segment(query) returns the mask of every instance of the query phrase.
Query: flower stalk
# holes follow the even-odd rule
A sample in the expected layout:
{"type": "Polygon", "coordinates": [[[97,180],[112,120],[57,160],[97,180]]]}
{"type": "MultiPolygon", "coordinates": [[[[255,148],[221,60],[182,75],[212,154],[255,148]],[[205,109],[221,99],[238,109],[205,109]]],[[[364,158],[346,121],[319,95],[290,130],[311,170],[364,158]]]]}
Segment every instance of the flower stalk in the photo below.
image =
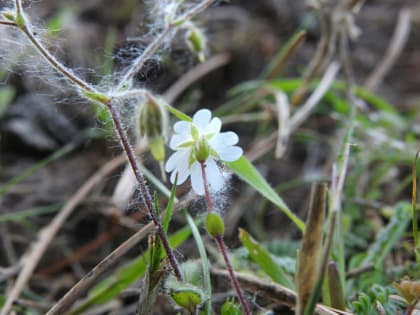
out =
{"type": "MultiPolygon", "coordinates": [[[[223,239],[223,234],[217,234],[210,232],[210,233],[214,238],[217,244],[225,262],[232,284],[235,290],[243,311],[245,315],[250,315],[251,313],[248,304],[245,299],[235,274],[228,255],[226,246],[223,239]]],[[[200,162],[202,172],[206,203],[208,210],[209,215],[214,214],[209,190],[205,168],[206,167],[204,162],[200,162]]]]}

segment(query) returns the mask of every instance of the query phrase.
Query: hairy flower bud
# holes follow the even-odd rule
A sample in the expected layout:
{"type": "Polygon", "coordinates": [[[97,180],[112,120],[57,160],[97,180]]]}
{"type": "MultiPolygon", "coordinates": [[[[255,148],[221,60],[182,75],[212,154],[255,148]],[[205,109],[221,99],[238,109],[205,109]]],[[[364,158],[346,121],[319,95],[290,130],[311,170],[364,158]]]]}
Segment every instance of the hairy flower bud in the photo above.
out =
{"type": "Polygon", "coordinates": [[[154,158],[158,161],[162,162],[165,158],[165,149],[164,145],[165,141],[168,116],[164,101],[147,94],[145,103],[140,105],[137,118],[137,127],[139,135],[147,138],[149,143],[150,150],[154,158]]]}
{"type": "Polygon", "coordinates": [[[199,28],[192,24],[188,24],[188,30],[186,34],[186,42],[188,46],[191,51],[192,52],[197,55],[197,57],[200,62],[204,62],[205,58],[206,43],[206,39],[204,33],[199,28]]]}

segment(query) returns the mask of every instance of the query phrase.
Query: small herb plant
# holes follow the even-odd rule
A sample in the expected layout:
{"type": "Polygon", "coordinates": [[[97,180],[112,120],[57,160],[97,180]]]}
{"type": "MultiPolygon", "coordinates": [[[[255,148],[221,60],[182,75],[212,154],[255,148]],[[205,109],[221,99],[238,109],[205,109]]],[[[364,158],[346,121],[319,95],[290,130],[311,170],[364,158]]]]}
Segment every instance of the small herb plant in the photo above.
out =
{"type": "MultiPolygon", "coordinates": [[[[284,65],[304,40],[306,32],[300,31],[293,35],[257,80],[240,84],[230,91],[231,99],[214,110],[201,107],[192,113],[182,111],[159,95],[139,84],[135,78],[150,60],[182,38],[193,57],[203,63],[209,53],[206,31],[195,20],[207,8],[218,3],[214,0],[165,0],[150,4],[153,23],[153,35],[146,47],[120,72],[113,73],[106,84],[92,84],[58,59],[44,42],[43,34],[31,23],[30,6],[20,0],[13,0],[1,9],[0,27],[10,32],[8,40],[0,38],[0,47],[7,47],[11,35],[21,34],[15,40],[25,40],[80,98],[94,105],[99,119],[116,134],[144,207],[151,222],[118,247],[46,310],[46,314],[81,314],[96,306],[104,306],[138,280],[136,298],[136,314],[152,314],[161,294],[170,299],[172,310],[187,314],[270,314],[267,306],[292,308],[297,315],[324,314],[393,314],[412,313],[419,300],[418,281],[403,277],[417,278],[419,269],[408,261],[406,269],[385,273],[384,262],[403,240],[411,220],[413,225],[414,253],[418,261],[418,251],[416,185],[417,163],[397,188],[396,196],[412,183],[412,204],[403,201],[387,205],[372,202],[385,197],[383,187],[395,164],[407,165],[412,157],[400,153],[414,148],[416,133],[403,122],[410,119],[397,112],[392,105],[355,83],[353,76],[348,43],[357,33],[353,18],[363,1],[346,1],[331,8],[318,1],[311,3],[321,18],[329,19],[320,46],[300,79],[280,78],[284,65]],[[328,171],[314,180],[304,178],[273,188],[252,162],[275,148],[275,158],[282,158],[291,141],[311,142],[314,136],[298,130],[317,106],[317,116],[329,111],[340,126],[328,171]],[[240,228],[238,239],[243,247],[230,253],[224,241],[229,229],[224,218],[228,201],[237,182],[234,176],[245,182],[249,193],[258,192],[262,199],[257,213],[264,213],[267,202],[271,202],[299,233],[301,243],[275,240],[266,243],[258,241],[252,234],[265,238],[264,226],[254,218],[249,225],[251,232],[240,228]],[[314,184],[309,200],[306,223],[293,212],[278,194],[295,185],[304,185],[306,181],[314,184]],[[239,133],[222,129],[222,121],[262,123],[256,132],[265,134],[255,147],[239,146],[239,133]],[[147,249],[135,259],[102,281],[98,279],[123,255],[145,236],[149,239],[147,249]],[[385,222],[374,234],[360,209],[363,203],[374,204],[385,222]],[[135,150],[143,140],[159,168],[160,172],[153,173],[141,163],[135,150]],[[213,278],[230,280],[234,293],[214,302],[213,278]],[[192,234],[199,254],[200,261],[178,255],[177,250],[192,234]],[[170,235],[169,229],[175,211],[182,212],[187,224],[170,235]],[[178,200],[180,185],[191,188],[191,199],[178,200]],[[188,210],[191,200],[199,202],[200,214],[192,218],[188,210]],[[362,101],[373,108],[371,118],[360,110],[362,101]],[[390,135],[390,126],[396,126],[394,132],[407,139],[407,144],[390,135]],[[76,301],[87,293],[89,297],[76,305],[76,301]],[[345,81],[336,79],[341,70],[345,81]],[[199,232],[202,224],[208,233],[199,232]],[[273,116],[277,125],[273,127],[273,116]]],[[[3,290],[1,315],[15,311],[33,315],[29,308],[16,304],[48,245],[77,202],[69,203],[59,213],[22,260],[16,282],[9,291],[3,290]]],[[[60,156],[55,154],[0,187],[0,197],[32,173],[60,156]]],[[[15,91],[10,86],[0,88],[0,119],[15,91]]],[[[24,213],[23,217],[56,211],[60,208],[24,213]]],[[[81,188],[83,197],[89,191],[81,188]]],[[[0,217],[11,221],[19,218],[0,217]]],[[[54,32],[45,32],[55,38],[54,32]]]]}

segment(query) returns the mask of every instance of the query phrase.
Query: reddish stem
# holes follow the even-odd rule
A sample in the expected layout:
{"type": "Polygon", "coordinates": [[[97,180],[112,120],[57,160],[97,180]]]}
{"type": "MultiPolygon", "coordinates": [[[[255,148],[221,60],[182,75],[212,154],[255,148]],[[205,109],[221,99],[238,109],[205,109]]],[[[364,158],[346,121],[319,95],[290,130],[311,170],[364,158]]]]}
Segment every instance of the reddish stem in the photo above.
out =
{"type": "MultiPolygon", "coordinates": [[[[231,264],[227,253],[227,249],[223,239],[221,235],[215,237],[216,242],[221,252],[231,279],[232,284],[235,290],[243,311],[245,315],[250,315],[251,313],[248,305],[246,301],[240,288],[239,283],[237,279],[231,264]]],[[[200,163],[203,180],[205,195],[206,203],[208,208],[208,212],[213,211],[210,193],[209,192],[209,187],[205,170],[206,166],[204,161],[200,162],[200,163]]]]}
{"type": "Polygon", "coordinates": [[[141,173],[139,165],[133,149],[130,144],[126,134],[122,126],[120,117],[118,111],[113,103],[111,102],[107,103],[116,130],[133,171],[136,178],[139,184],[140,191],[142,195],[144,203],[156,227],[158,235],[161,241],[175,275],[178,281],[182,281],[182,276],[174,254],[172,249],[170,246],[169,241],[163,229],[162,224],[154,206],[152,197],[142,173],[141,173]]]}
{"type": "Polygon", "coordinates": [[[211,212],[213,208],[209,191],[209,187],[206,173],[205,169],[206,169],[205,161],[200,161],[201,171],[203,179],[205,195],[206,202],[208,209],[209,212],[211,212]]]}

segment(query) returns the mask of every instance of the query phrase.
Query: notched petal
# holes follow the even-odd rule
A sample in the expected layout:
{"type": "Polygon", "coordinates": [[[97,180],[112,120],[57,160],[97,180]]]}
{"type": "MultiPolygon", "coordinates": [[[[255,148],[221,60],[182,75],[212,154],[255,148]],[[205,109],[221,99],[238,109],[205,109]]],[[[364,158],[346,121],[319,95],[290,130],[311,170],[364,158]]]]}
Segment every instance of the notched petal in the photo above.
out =
{"type": "Polygon", "coordinates": [[[193,124],[201,131],[205,129],[205,127],[209,124],[212,114],[211,116],[211,111],[207,109],[201,109],[194,114],[193,119],[193,124]]]}

